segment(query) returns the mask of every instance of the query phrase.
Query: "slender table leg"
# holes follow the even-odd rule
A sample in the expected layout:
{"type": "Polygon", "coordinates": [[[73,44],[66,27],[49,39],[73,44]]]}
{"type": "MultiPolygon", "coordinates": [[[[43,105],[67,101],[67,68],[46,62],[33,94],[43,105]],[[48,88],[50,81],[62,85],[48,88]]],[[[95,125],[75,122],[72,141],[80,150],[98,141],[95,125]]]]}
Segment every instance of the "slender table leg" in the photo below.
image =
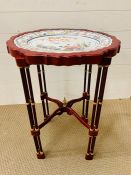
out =
{"type": "MultiPolygon", "coordinates": [[[[47,92],[46,81],[45,76],[45,72],[44,65],[42,65],[42,70],[43,76],[44,90],[46,94],[47,92]]],[[[46,98],[46,105],[47,113],[49,116],[49,109],[48,100],[46,98]]]]}
{"type": "Polygon", "coordinates": [[[107,74],[108,69],[108,65],[106,66],[99,66],[98,69],[96,85],[94,100],[92,115],[91,128],[90,126],[89,133],[89,142],[86,156],[84,157],[88,160],[92,160],[93,158],[94,147],[95,145],[96,137],[98,133],[98,126],[100,117],[101,109],[103,98],[105,86],[107,74]]]}
{"type": "Polygon", "coordinates": [[[20,68],[20,72],[23,86],[25,97],[25,101],[26,99],[28,113],[31,127],[31,133],[33,137],[34,140],[37,153],[37,157],[40,159],[46,158],[45,157],[44,152],[43,152],[41,144],[40,135],[40,129],[38,127],[36,112],[34,98],[32,86],[30,74],[29,67],[25,67],[27,68],[20,68]]]}
{"type": "Polygon", "coordinates": [[[89,120],[88,119],[88,111],[89,105],[90,95],[90,91],[91,77],[92,69],[92,65],[89,65],[88,76],[88,82],[87,79],[87,65],[86,63],[85,68],[84,81],[84,85],[83,94],[84,96],[84,93],[87,93],[87,99],[83,99],[83,105],[82,112],[82,116],[86,118],[85,119],[89,120]],[[86,106],[85,104],[86,101],[86,106]]]}
{"type": "Polygon", "coordinates": [[[90,95],[90,91],[91,79],[92,69],[92,65],[89,65],[88,78],[87,88],[87,92],[88,96],[87,95],[86,105],[85,118],[88,119],[88,111],[89,105],[90,95]]]}
{"type": "Polygon", "coordinates": [[[48,102],[46,98],[46,104],[45,101],[44,95],[47,96],[47,92],[46,83],[45,76],[44,65],[42,65],[42,69],[41,71],[41,66],[39,65],[37,65],[37,70],[39,82],[40,91],[42,103],[44,118],[45,120],[47,117],[48,114],[49,116],[49,111],[48,102]],[[43,73],[41,73],[42,70],[43,73]],[[44,83],[44,88],[43,86],[44,83]],[[42,78],[43,76],[43,80],[42,78]]]}
{"type": "MultiPolygon", "coordinates": [[[[86,86],[87,76],[87,63],[85,66],[84,79],[84,83],[83,94],[84,94],[86,90],[86,86]]],[[[83,103],[82,112],[82,116],[85,117],[85,99],[83,99],[83,103]]]]}

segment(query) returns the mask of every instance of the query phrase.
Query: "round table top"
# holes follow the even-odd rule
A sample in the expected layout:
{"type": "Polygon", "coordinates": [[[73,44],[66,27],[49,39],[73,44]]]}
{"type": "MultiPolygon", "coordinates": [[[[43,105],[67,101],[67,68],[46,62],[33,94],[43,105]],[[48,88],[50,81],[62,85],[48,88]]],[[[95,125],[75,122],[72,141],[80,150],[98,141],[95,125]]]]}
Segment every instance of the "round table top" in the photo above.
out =
{"type": "Polygon", "coordinates": [[[25,62],[28,64],[40,64],[65,65],[84,64],[86,63],[82,61],[86,56],[87,64],[89,59],[92,56],[92,60],[97,58],[98,61],[100,57],[101,58],[106,57],[111,57],[115,55],[119,50],[120,46],[120,41],[113,36],[104,33],[87,30],[75,29],[47,29],[45,30],[40,30],[22,33],[12,37],[7,42],[7,46],[9,53],[16,58],[16,61],[19,62],[20,58],[25,62]],[[80,60],[81,57],[81,62],[80,60]]]}

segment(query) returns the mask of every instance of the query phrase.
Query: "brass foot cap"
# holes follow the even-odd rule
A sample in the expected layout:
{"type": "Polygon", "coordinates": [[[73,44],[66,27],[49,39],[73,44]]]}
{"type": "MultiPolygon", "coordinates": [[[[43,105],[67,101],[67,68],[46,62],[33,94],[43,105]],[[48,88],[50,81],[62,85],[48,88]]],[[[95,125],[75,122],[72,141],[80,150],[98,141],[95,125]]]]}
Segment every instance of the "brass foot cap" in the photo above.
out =
{"type": "Polygon", "coordinates": [[[93,158],[93,154],[86,154],[85,157],[86,160],[92,160],[93,158]]]}
{"type": "Polygon", "coordinates": [[[45,157],[44,152],[40,152],[38,153],[37,154],[37,158],[40,159],[44,159],[45,157]]]}

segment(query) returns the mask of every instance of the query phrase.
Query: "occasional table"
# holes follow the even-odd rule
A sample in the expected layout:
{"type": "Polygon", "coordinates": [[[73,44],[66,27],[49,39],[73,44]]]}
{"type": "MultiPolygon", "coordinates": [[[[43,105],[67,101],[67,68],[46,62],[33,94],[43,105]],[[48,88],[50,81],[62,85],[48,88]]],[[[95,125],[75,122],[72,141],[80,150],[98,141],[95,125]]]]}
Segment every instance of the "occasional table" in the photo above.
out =
{"type": "Polygon", "coordinates": [[[78,119],[80,123],[84,125],[89,131],[89,139],[88,146],[85,158],[89,160],[93,159],[94,148],[97,134],[98,136],[98,128],[102,104],[107,74],[108,68],[111,63],[112,57],[118,53],[120,49],[120,41],[116,37],[100,32],[93,31],[82,29],[42,29],[40,30],[32,31],[19,34],[12,37],[7,41],[7,48],[9,53],[15,58],[17,65],[20,69],[20,71],[27,107],[31,129],[31,133],[33,137],[36,149],[37,155],[39,159],[45,158],[40,138],[40,129],[46,125],[52,118],[65,112],[69,115],[71,115],[78,119]],[[73,99],[67,102],[65,101],[63,102],[57,99],[49,97],[47,91],[45,74],[44,65],[68,66],[79,65],[83,64],[85,65],[84,78],[84,85],[82,94],[81,98],[73,99]],[[39,85],[40,89],[40,95],[43,111],[43,123],[38,124],[34,97],[31,78],[30,69],[28,68],[32,65],[36,65],[37,69],[39,85]],[[91,119],[91,122],[89,122],[88,117],[89,110],[90,92],[92,68],[93,65],[98,65],[95,90],[93,104],[91,119]],[[71,107],[76,103],[82,101],[82,114],[80,115],[71,107]],[[54,102],[57,106],[57,109],[52,113],[50,113],[48,101],[54,102]]]}

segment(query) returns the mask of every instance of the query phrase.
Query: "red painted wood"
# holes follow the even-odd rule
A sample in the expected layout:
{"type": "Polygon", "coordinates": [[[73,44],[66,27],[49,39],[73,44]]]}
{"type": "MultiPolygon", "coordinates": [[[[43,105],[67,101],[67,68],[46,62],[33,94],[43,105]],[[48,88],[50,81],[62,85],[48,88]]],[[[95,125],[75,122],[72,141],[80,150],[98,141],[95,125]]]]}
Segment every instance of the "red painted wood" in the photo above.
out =
{"type": "MultiPolygon", "coordinates": [[[[95,51],[84,52],[66,53],[57,53],[37,52],[19,48],[14,44],[14,39],[21,35],[33,32],[43,31],[46,30],[50,30],[48,29],[39,29],[41,30],[37,30],[28,32],[21,33],[11,37],[7,42],[7,47],[8,51],[15,59],[18,66],[23,67],[34,64],[41,64],[52,65],[63,66],[61,65],[67,66],[85,64],[101,64],[103,58],[111,58],[117,54],[119,52],[120,48],[120,42],[116,37],[100,32],[96,32],[103,34],[112,38],[112,44],[108,47],[103,48],[95,51]]],[[[75,30],[79,30],[95,32],[97,31],[93,31],[84,29],[72,29],[75,30]]],[[[57,29],[60,30],[62,29],[57,29]]]]}

